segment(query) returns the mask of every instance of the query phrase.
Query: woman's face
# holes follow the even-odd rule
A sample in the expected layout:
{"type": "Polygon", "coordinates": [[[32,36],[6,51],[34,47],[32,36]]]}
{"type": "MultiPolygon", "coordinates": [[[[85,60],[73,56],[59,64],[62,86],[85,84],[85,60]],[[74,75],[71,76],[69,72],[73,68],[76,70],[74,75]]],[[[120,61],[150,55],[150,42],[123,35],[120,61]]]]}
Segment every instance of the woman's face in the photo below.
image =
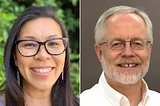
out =
{"type": "MultiPolygon", "coordinates": [[[[45,45],[41,45],[39,51],[35,56],[27,57],[22,56],[18,51],[17,47],[16,50],[14,54],[15,63],[18,68],[20,72],[23,77],[23,88],[29,88],[37,90],[37,89],[42,90],[44,90],[51,89],[54,84],[57,80],[63,70],[64,66],[65,58],[65,52],[59,55],[50,55],[46,50],[44,46],[45,45]]],[[[17,39],[18,40],[30,40],[30,39],[38,41],[43,42],[49,39],[54,38],[62,37],[62,32],[60,27],[58,23],[52,19],[50,18],[37,18],[39,19],[34,19],[27,22],[21,27],[20,33],[17,39]]]]}

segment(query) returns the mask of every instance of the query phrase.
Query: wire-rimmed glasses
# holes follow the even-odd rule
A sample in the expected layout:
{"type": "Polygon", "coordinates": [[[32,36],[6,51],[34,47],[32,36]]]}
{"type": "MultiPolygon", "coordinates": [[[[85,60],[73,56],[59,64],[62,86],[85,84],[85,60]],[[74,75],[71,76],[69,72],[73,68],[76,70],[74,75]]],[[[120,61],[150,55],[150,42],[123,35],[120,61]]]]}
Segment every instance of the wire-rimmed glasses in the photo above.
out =
{"type": "Polygon", "coordinates": [[[68,38],[63,37],[61,38],[52,38],[47,40],[43,42],[41,42],[34,40],[19,40],[15,41],[15,43],[17,46],[19,53],[23,56],[28,57],[33,56],[37,54],[39,50],[41,45],[44,45],[45,48],[48,53],[52,55],[57,55],[62,54],[65,50],[67,45],[68,39],[68,38]]]}
{"type": "Polygon", "coordinates": [[[148,44],[152,42],[144,38],[135,38],[133,39],[129,40],[131,41],[126,41],[123,39],[114,39],[108,40],[105,42],[98,44],[101,45],[102,45],[106,43],[106,44],[109,49],[116,50],[120,50],[124,48],[126,44],[126,42],[130,42],[130,46],[134,49],[141,50],[147,48],[148,44]]]}

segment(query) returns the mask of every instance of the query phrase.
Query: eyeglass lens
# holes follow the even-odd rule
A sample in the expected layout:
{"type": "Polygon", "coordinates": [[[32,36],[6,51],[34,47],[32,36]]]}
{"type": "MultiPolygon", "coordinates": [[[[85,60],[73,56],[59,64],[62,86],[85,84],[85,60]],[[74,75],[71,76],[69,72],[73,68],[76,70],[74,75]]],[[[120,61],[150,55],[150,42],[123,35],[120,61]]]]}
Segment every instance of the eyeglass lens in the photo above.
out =
{"type": "Polygon", "coordinates": [[[143,49],[147,47],[147,40],[145,39],[132,39],[131,41],[119,40],[121,39],[117,40],[119,39],[114,39],[112,40],[108,40],[107,44],[108,48],[115,50],[119,50],[124,48],[126,44],[126,42],[130,42],[131,47],[135,49],[143,49]]]}
{"type": "MultiPolygon", "coordinates": [[[[39,43],[38,41],[30,40],[23,40],[25,41],[21,41],[18,45],[18,48],[20,52],[23,56],[31,56],[35,55],[38,51],[40,47],[41,44],[42,46],[42,42],[39,43]]],[[[51,54],[56,54],[54,55],[59,54],[60,54],[64,52],[67,41],[63,39],[50,39],[52,40],[47,40],[44,45],[45,45],[45,47],[48,53],[51,54]]]]}

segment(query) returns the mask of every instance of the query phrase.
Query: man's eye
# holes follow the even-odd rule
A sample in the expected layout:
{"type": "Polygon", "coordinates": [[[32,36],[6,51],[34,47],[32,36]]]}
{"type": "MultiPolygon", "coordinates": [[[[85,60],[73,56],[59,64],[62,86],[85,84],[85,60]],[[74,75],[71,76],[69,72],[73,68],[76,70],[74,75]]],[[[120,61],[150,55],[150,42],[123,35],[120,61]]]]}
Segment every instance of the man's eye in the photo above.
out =
{"type": "Polygon", "coordinates": [[[143,45],[140,43],[135,43],[135,45],[143,45]]]}
{"type": "Polygon", "coordinates": [[[120,43],[115,43],[111,45],[113,46],[120,46],[124,44],[122,43],[118,42],[120,43]]]}
{"type": "Polygon", "coordinates": [[[122,45],[119,43],[115,43],[115,44],[112,45],[114,46],[122,45]]]}
{"type": "Polygon", "coordinates": [[[136,42],[132,44],[135,46],[143,46],[143,44],[141,43],[136,42]]]}

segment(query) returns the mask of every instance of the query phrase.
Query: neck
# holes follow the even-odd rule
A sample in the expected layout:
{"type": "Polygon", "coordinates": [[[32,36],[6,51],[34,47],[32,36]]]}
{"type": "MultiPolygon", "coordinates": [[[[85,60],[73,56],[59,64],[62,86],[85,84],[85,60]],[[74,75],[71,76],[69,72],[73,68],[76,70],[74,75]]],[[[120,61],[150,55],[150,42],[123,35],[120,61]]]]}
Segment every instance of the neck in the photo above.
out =
{"type": "Polygon", "coordinates": [[[127,97],[130,103],[130,106],[138,106],[138,105],[142,99],[142,92],[141,87],[142,89],[141,85],[142,87],[142,79],[137,82],[138,83],[127,85],[123,84],[112,80],[105,75],[105,77],[107,81],[107,82],[113,89],[127,97]]]}
{"type": "Polygon", "coordinates": [[[25,102],[26,106],[51,106],[51,89],[45,90],[39,90],[34,88],[30,86],[25,86],[25,84],[23,84],[23,89],[25,97],[25,102]]]}

